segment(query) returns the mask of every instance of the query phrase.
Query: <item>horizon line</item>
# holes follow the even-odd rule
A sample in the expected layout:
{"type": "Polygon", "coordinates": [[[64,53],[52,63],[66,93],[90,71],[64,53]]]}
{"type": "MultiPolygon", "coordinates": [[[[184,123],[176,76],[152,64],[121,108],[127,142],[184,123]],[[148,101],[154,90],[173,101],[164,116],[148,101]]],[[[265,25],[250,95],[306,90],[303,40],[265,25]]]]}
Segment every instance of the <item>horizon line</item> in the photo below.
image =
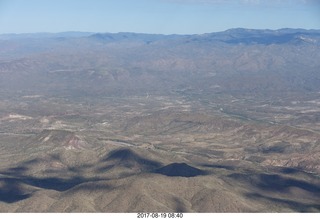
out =
{"type": "Polygon", "coordinates": [[[70,30],[54,32],[47,32],[43,31],[35,32],[26,32],[18,33],[12,32],[4,33],[0,33],[0,35],[26,35],[31,34],[29,35],[36,34],[58,34],[71,33],[96,34],[113,34],[132,33],[136,34],[157,35],[201,35],[213,33],[218,33],[225,32],[231,30],[259,30],[264,31],[262,30],[269,31],[274,31],[287,30],[285,29],[292,30],[297,30],[316,31],[320,31],[320,29],[316,29],[312,28],[312,29],[301,28],[297,27],[298,28],[290,27],[286,27],[274,29],[268,28],[250,28],[240,27],[237,27],[233,28],[229,28],[224,30],[218,31],[207,32],[199,33],[163,33],[143,32],[132,32],[128,31],[112,32],[104,32],[100,31],[96,32],[94,31],[70,30]]]}

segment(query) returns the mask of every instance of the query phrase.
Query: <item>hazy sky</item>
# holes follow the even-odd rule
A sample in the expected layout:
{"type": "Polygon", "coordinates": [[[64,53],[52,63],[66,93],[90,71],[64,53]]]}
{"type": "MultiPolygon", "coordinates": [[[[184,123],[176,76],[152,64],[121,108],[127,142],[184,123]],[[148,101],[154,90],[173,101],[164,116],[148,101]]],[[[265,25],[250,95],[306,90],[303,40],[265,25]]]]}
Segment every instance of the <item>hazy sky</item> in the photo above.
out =
{"type": "Polygon", "coordinates": [[[263,29],[276,29],[288,27],[293,28],[320,29],[320,0],[0,0],[0,33],[56,32],[73,31],[106,32],[137,32],[146,33],[181,34],[204,33],[219,31],[237,27],[263,29]]]}

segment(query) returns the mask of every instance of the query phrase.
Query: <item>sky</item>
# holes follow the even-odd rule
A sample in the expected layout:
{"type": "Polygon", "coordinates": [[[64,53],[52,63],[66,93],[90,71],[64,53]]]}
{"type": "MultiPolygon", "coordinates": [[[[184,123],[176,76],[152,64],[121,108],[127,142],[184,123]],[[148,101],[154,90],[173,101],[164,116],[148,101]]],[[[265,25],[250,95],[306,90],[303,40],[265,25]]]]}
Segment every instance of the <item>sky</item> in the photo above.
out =
{"type": "Polygon", "coordinates": [[[198,34],[222,31],[233,28],[269,29],[292,28],[320,29],[320,0],[0,0],[0,34],[7,33],[63,32],[68,31],[101,32],[108,32],[112,33],[123,32],[153,33],[168,34],[198,34]]]}

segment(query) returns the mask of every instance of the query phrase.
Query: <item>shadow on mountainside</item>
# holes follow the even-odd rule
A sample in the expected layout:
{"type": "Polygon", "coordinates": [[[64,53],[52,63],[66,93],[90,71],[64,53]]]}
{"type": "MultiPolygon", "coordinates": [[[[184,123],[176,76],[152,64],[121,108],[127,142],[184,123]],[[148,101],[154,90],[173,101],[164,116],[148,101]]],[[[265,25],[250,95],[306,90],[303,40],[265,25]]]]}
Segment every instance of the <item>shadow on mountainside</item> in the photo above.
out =
{"type": "Polygon", "coordinates": [[[290,188],[294,187],[307,191],[311,193],[320,195],[320,182],[316,183],[317,184],[307,182],[300,180],[290,178],[275,174],[254,174],[256,175],[250,174],[234,173],[227,176],[231,178],[241,182],[250,184],[250,185],[262,190],[272,192],[283,192],[283,193],[287,192],[290,188]]]}
{"type": "MultiPolygon", "coordinates": [[[[44,167],[40,165],[50,165],[50,162],[57,163],[61,163],[61,159],[59,155],[48,155],[48,158],[37,158],[27,161],[21,163],[16,167],[5,169],[0,172],[0,202],[12,203],[20,201],[31,197],[34,192],[40,189],[53,190],[60,192],[71,190],[95,190],[108,189],[112,188],[101,181],[112,179],[96,175],[98,177],[83,177],[83,173],[87,173],[92,170],[98,174],[106,172],[114,167],[125,167],[140,172],[148,172],[161,167],[161,163],[150,159],[144,158],[132,150],[126,149],[118,149],[110,152],[102,159],[96,163],[88,164],[84,164],[76,167],[66,165],[61,169],[50,166],[44,172],[46,177],[33,176],[34,168],[44,167]],[[98,169],[95,167],[101,165],[98,169]],[[97,186],[100,182],[103,184],[97,186]]],[[[118,178],[124,178],[137,173],[135,172],[119,172],[118,178]]]]}
{"type": "Polygon", "coordinates": [[[194,177],[203,175],[207,175],[207,172],[202,170],[188,165],[189,164],[183,163],[172,163],[170,164],[155,170],[152,172],[155,173],[160,174],[171,177],[194,177]]]}
{"type": "Polygon", "coordinates": [[[320,212],[320,180],[315,177],[309,176],[307,177],[312,177],[312,180],[308,182],[300,179],[296,179],[288,176],[288,173],[293,173],[297,171],[291,168],[277,168],[274,170],[287,175],[275,174],[259,174],[250,172],[246,173],[237,173],[229,174],[227,178],[234,180],[234,183],[240,183],[245,188],[249,188],[251,192],[244,193],[244,196],[250,199],[264,202],[268,205],[270,202],[278,204],[279,209],[273,209],[276,211],[289,208],[298,212],[320,212]]]}
{"type": "Polygon", "coordinates": [[[266,196],[256,193],[248,193],[244,195],[251,199],[256,200],[260,200],[258,201],[264,200],[269,202],[270,201],[283,205],[297,212],[319,212],[320,210],[320,204],[308,204],[290,200],[284,199],[275,198],[266,196]]]}
{"type": "Polygon", "coordinates": [[[63,171],[58,172],[61,176],[47,177],[38,177],[28,174],[28,172],[32,167],[33,163],[37,165],[37,162],[41,162],[41,159],[34,159],[26,162],[22,162],[19,166],[5,170],[0,173],[0,202],[12,203],[20,201],[31,197],[34,192],[40,189],[53,190],[60,192],[63,192],[82,184],[78,189],[86,190],[95,189],[92,185],[88,187],[86,183],[102,181],[105,178],[93,177],[95,178],[83,177],[80,176],[81,171],[77,174],[73,172],[74,176],[66,177],[67,174],[62,172],[63,171]]]}
{"type": "MultiPolygon", "coordinates": [[[[32,196],[32,192],[38,190],[34,188],[30,188],[26,189],[25,187],[32,186],[37,188],[44,189],[53,190],[61,192],[66,191],[79,185],[85,183],[93,182],[97,182],[103,180],[102,178],[91,178],[73,177],[67,178],[51,177],[47,177],[41,178],[29,176],[20,176],[18,177],[0,177],[0,200],[7,203],[11,203],[19,201],[28,198],[32,196]]],[[[81,187],[78,188],[84,190],[97,189],[91,186],[87,188],[87,185],[84,185],[81,187]]]]}
{"type": "Polygon", "coordinates": [[[152,170],[161,166],[161,163],[150,159],[144,158],[130,149],[125,148],[123,149],[118,149],[114,150],[107,154],[107,156],[100,161],[106,164],[104,166],[97,169],[97,172],[100,173],[107,171],[113,168],[113,167],[120,166],[128,168],[134,168],[138,169],[142,171],[148,171],[152,170]]]}
{"type": "Polygon", "coordinates": [[[0,200],[1,202],[12,203],[26,199],[30,197],[31,197],[32,194],[28,194],[28,192],[23,190],[22,188],[22,184],[19,180],[10,178],[0,178],[0,200]]]}

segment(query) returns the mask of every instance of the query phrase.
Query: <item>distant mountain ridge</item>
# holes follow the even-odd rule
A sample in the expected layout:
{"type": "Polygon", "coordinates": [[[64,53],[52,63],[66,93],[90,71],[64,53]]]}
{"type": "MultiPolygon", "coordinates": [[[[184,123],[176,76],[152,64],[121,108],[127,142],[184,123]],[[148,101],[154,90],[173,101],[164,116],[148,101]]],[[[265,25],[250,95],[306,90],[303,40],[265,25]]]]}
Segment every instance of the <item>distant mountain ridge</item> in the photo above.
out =
{"type": "Polygon", "coordinates": [[[78,37],[84,37],[89,36],[93,34],[92,32],[87,32],[69,31],[65,31],[67,32],[51,33],[47,32],[35,33],[22,33],[18,34],[12,33],[4,34],[0,34],[0,40],[7,40],[20,39],[24,39],[29,38],[27,39],[48,38],[67,37],[65,38],[73,37],[71,38],[78,37]]]}
{"type": "Polygon", "coordinates": [[[181,35],[172,34],[174,35],[151,34],[131,33],[99,33],[89,36],[89,38],[98,40],[103,41],[111,41],[115,42],[124,41],[142,41],[146,43],[149,43],[161,40],[179,40],[183,39],[197,41],[210,41],[221,42],[231,44],[262,44],[266,45],[273,44],[281,44],[291,42],[298,43],[303,41],[311,43],[319,43],[320,37],[320,30],[291,29],[267,30],[248,29],[241,28],[231,29],[222,32],[218,32],[203,34],[181,35]]]}
{"type": "Polygon", "coordinates": [[[320,30],[289,29],[271,30],[258,30],[237,28],[221,32],[189,35],[172,35],[129,33],[96,33],[68,32],[53,34],[36,34],[8,35],[0,35],[0,84],[4,87],[32,87],[27,90],[40,89],[50,89],[54,92],[58,92],[55,88],[57,84],[66,88],[65,91],[83,92],[95,93],[95,88],[101,92],[115,93],[156,92],[167,92],[178,88],[203,89],[210,93],[215,92],[261,92],[266,93],[276,91],[315,91],[319,90],[320,75],[318,74],[320,55],[319,51],[320,43],[320,30]],[[37,80],[42,86],[33,86],[37,80]]]}
{"type": "Polygon", "coordinates": [[[107,42],[136,41],[139,41],[149,43],[161,40],[187,39],[196,40],[208,40],[233,44],[254,44],[252,43],[261,44],[277,44],[286,43],[291,41],[304,40],[308,43],[308,39],[312,39],[319,43],[320,35],[320,30],[295,29],[291,28],[285,28],[276,30],[262,29],[233,28],[225,31],[200,34],[190,34],[186,35],[180,34],[172,34],[168,35],[160,34],[136,33],[132,32],[106,33],[81,32],[73,31],[54,33],[36,33],[14,34],[0,34],[0,40],[8,40],[54,38],[84,38],[88,37],[89,39],[107,42]]]}

